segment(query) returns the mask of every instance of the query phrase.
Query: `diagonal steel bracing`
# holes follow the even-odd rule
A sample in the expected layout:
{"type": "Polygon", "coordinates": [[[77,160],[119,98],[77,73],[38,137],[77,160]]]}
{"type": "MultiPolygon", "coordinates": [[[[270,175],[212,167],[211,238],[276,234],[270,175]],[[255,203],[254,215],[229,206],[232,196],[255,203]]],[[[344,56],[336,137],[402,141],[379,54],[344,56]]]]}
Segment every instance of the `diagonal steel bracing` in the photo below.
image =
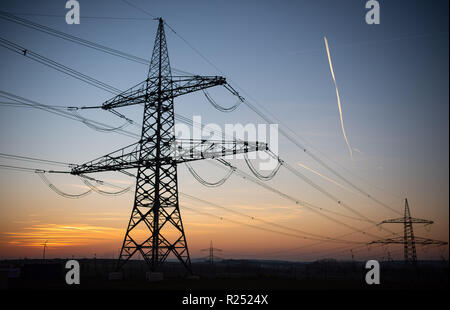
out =
{"type": "Polygon", "coordinates": [[[404,217],[385,220],[379,224],[394,223],[403,224],[404,231],[404,235],[405,236],[372,241],[370,244],[402,244],[404,248],[404,259],[405,263],[409,263],[416,264],[417,262],[416,244],[425,245],[446,245],[447,242],[425,238],[417,237],[414,235],[413,228],[413,223],[418,224],[419,223],[427,225],[433,224],[433,221],[424,219],[416,218],[411,217],[409,205],[407,199],[405,199],[405,204],[404,217]]]}
{"type": "Polygon", "coordinates": [[[76,175],[106,171],[121,171],[129,169],[137,169],[135,198],[131,215],[124,238],[117,269],[121,268],[126,262],[138,253],[143,257],[152,270],[157,270],[171,253],[191,272],[191,263],[179,206],[177,172],[177,164],[189,161],[213,158],[268,149],[266,143],[211,140],[175,140],[174,129],[174,98],[179,96],[219,85],[227,86],[225,78],[216,76],[172,76],[164,30],[164,21],[160,18],[147,79],[135,86],[102,104],[102,108],[106,110],[143,103],[144,109],[141,138],[138,142],[84,164],[73,167],[71,173],[76,175]]]}

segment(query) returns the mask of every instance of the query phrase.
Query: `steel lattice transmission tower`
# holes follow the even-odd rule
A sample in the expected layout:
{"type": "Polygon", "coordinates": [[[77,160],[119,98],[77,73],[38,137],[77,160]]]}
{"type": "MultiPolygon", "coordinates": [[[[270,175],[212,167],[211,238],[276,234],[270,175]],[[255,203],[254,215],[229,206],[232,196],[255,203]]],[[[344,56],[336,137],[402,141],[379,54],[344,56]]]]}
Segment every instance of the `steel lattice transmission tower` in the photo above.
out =
{"type": "Polygon", "coordinates": [[[141,254],[153,272],[172,254],[191,272],[191,263],[180,211],[178,195],[177,164],[189,161],[204,159],[268,149],[266,143],[235,141],[213,140],[175,139],[174,128],[174,98],[183,95],[216,86],[222,85],[234,94],[238,95],[236,91],[227,84],[225,77],[211,76],[172,76],[164,29],[164,20],[160,17],[147,79],[102,104],[103,109],[108,110],[131,105],[144,104],[144,111],[141,138],[138,142],[94,160],[72,168],[71,173],[78,175],[106,171],[121,171],[137,168],[135,198],[131,215],[124,239],[118,263],[118,269],[137,253],[141,254]]]}
{"type": "Polygon", "coordinates": [[[390,223],[399,223],[404,225],[404,233],[403,237],[398,237],[379,240],[373,241],[368,244],[402,244],[404,247],[404,259],[405,263],[409,263],[416,264],[417,262],[416,244],[427,245],[445,245],[448,243],[442,241],[425,238],[417,237],[414,236],[413,228],[413,224],[422,224],[429,225],[433,224],[433,221],[424,219],[416,218],[411,217],[409,205],[407,199],[405,199],[405,203],[404,218],[399,218],[391,219],[382,221],[379,225],[390,223]]]}
{"type": "Polygon", "coordinates": [[[214,263],[214,259],[216,258],[220,258],[221,257],[215,256],[214,251],[217,251],[222,252],[222,249],[216,248],[213,247],[213,243],[211,239],[210,243],[210,247],[206,249],[201,249],[201,251],[208,251],[209,253],[208,257],[207,258],[210,265],[213,265],[214,263]]]}

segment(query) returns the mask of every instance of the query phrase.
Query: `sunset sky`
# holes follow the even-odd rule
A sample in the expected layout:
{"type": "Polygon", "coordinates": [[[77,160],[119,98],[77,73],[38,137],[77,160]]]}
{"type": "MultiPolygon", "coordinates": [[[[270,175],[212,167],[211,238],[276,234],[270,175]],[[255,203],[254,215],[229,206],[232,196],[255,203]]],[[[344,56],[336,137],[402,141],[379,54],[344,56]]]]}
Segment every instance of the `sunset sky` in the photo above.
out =
{"type": "MultiPolygon", "coordinates": [[[[171,64],[174,68],[203,75],[225,75],[232,86],[241,91],[241,95],[274,114],[280,127],[292,129],[311,153],[347,179],[398,213],[363,196],[280,134],[278,147],[280,157],[347,205],[376,223],[385,219],[401,217],[407,196],[413,217],[434,220],[432,227],[415,226],[415,235],[449,242],[449,80],[448,1],[381,1],[381,25],[366,25],[364,1],[158,1],[128,0],[155,16],[161,16],[186,42],[166,28],[167,42],[171,64]],[[324,42],[325,35],[328,41],[335,76],[339,91],[346,133],[353,152],[352,160],[342,133],[336,94],[324,42]]],[[[268,185],[294,198],[340,214],[336,215],[327,211],[316,213],[236,175],[218,188],[205,187],[196,181],[183,164],[178,167],[180,208],[192,259],[206,256],[211,239],[223,258],[244,258],[312,260],[328,257],[351,259],[351,248],[356,259],[385,258],[389,251],[393,258],[403,259],[402,247],[398,245],[367,247],[366,242],[393,236],[369,222],[351,218],[354,214],[282,167],[268,185]],[[346,243],[315,241],[313,234],[350,241],[346,243]],[[187,195],[195,196],[213,204],[199,202],[187,195]],[[355,232],[349,226],[367,233],[355,232]]],[[[133,193],[110,197],[92,193],[80,199],[67,199],[59,196],[44,184],[36,173],[0,169],[0,258],[42,257],[43,243],[47,240],[47,257],[117,257],[132,208],[133,193]]],[[[95,131],[81,123],[39,110],[0,105],[0,153],[26,156],[71,163],[83,163],[135,142],[137,138],[95,131]]],[[[81,1],[81,24],[66,25],[64,1],[2,0],[0,9],[58,30],[147,59],[151,57],[157,24],[148,14],[121,1],[81,1]]],[[[0,19],[0,37],[8,40],[115,87],[124,90],[146,79],[148,67],[103,53],[0,19]]],[[[0,46],[0,90],[48,105],[65,106],[99,105],[112,95],[10,51],[0,46]]],[[[189,118],[198,114],[205,124],[264,124],[263,120],[244,104],[232,113],[222,113],[214,109],[200,92],[175,99],[175,112],[189,118]]],[[[48,179],[63,191],[75,194],[88,190],[77,176],[49,174],[48,179]]],[[[227,172],[207,162],[196,162],[191,164],[205,180],[219,180],[227,172]]],[[[119,173],[99,173],[92,176],[124,188],[130,186],[134,191],[134,180],[119,173]]],[[[118,127],[122,121],[107,111],[95,110],[79,114],[118,127]]],[[[418,247],[418,259],[448,257],[448,247],[418,247]]],[[[0,164],[44,169],[63,170],[68,168],[0,158],[0,164]]],[[[230,106],[237,100],[222,87],[209,92],[219,104],[230,106]]],[[[119,110],[135,121],[142,122],[142,106],[134,106],[119,110]]],[[[402,224],[388,224],[382,227],[403,234],[402,224]]],[[[251,174],[243,160],[233,160],[232,164],[251,174]]],[[[130,126],[125,129],[140,134],[139,128],[130,126]]],[[[103,190],[117,191],[104,185],[103,190]]]]}

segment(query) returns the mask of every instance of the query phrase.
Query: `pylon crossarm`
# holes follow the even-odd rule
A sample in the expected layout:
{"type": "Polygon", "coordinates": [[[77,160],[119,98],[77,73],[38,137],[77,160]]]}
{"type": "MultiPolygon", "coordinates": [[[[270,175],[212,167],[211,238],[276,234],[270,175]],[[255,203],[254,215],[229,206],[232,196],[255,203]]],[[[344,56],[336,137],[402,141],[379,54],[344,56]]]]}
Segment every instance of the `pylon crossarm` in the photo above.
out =
{"type": "Polygon", "coordinates": [[[403,237],[397,237],[395,238],[391,238],[376,240],[370,242],[367,244],[404,244],[405,241],[404,241],[403,237]]]}
{"type": "MultiPolygon", "coordinates": [[[[426,238],[419,237],[415,237],[415,242],[416,244],[427,245],[445,245],[449,243],[443,241],[426,238]]],[[[398,237],[394,238],[390,238],[372,241],[367,244],[405,244],[405,241],[403,237],[398,237]]]]}
{"type": "MultiPolygon", "coordinates": [[[[407,219],[407,222],[416,223],[421,224],[419,223],[426,224],[433,224],[434,222],[430,220],[423,219],[417,218],[411,218],[407,219]]],[[[405,222],[405,218],[397,218],[395,219],[391,219],[382,221],[379,225],[381,224],[392,223],[403,223],[405,222]]]]}
{"type": "Polygon", "coordinates": [[[133,87],[106,101],[102,104],[102,108],[106,110],[132,105],[150,103],[149,107],[156,106],[155,102],[162,101],[166,101],[173,98],[190,93],[209,88],[220,85],[226,85],[226,78],[218,76],[202,76],[197,75],[193,76],[174,76],[162,77],[170,87],[159,90],[157,78],[149,78],[133,87]]]}
{"type": "Polygon", "coordinates": [[[225,77],[217,76],[202,76],[197,75],[193,76],[172,76],[172,94],[168,93],[161,97],[169,99],[179,96],[198,91],[220,85],[225,85],[226,81],[225,77]]]}
{"type": "Polygon", "coordinates": [[[175,159],[177,163],[181,163],[191,161],[205,159],[213,159],[215,158],[257,151],[263,151],[268,150],[268,146],[266,143],[241,141],[206,140],[186,139],[178,139],[176,142],[175,159]]]}
{"type": "Polygon", "coordinates": [[[139,148],[140,144],[138,142],[98,158],[83,164],[72,167],[71,174],[77,175],[89,173],[109,171],[118,171],[137,167],[139,160],[139,148]]]}
{"type": "Polygon", "coordinates": [[[148,97],[146,95],[146,91],[150,82],[148,78],[147,80],[143,81],[127,90],[106,101],[102,105],[102,109],[108,110],[113,108],[132,105],[141,104],[145,103],[148,97]]]}
{"type": "MultiPolygon", "coordinates": [[[[159,159],[163,163],[181,163],[204,159],[211,159],[262,150],[268,150],[267,143],[256,142],[236,141],[208,140],[196,139],[179,139],[173,143],[170,155],[159,159]]],[[[72,167],[71,174],[77,175],[91,173],[110,171],[119,171],[128,169],[139,168],[139,166],[149,166],[154,165],[156,157],[140,158],[140,143],[138,142],[86,163],[72,167]]]]}
{"type": "Polygon", "coordinates": [[[415,240],[416,244],[427,245],[447,245],[448,243],[448,242],[432,239],[419,237],[415,237],[415,240]]]}

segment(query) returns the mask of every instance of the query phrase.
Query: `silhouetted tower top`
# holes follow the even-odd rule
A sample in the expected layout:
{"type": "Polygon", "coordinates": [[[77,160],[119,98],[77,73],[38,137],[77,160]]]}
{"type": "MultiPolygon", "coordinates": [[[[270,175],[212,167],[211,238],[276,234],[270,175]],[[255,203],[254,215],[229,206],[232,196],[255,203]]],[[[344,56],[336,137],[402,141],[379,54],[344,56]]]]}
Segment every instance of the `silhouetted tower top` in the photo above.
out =
{"type": "Polygon", "coordinates": [[[222,249],[215,248],[214,249],[212,239],[210,242],[210,247],[207,249],[203,249],[200,251],[209,251],[208,261],[211,265],[214,264],[214,258],[220,258],[214,255],[214,251],[222,252],[222,249]]]}
{"type": "Polygon", "coordinates": [[[422,224],[429,225],[433,224],[433,221],[424,219],[416,218],[411,217],[409,205],[407,199],[405,199],[404,217],[385,220],[378,225],[389,223],[396,223],[403,224],[404,228],[404,232],[403,237],[397,237],[373,241],[368,244],[402,244],[404,247],[404,257],[405,263],[411,263],[415,265],[417,262],[416,244],[427,245],[433,244],[440,245],[445,245],[449,243],[445,242],[426,238],[416,237],[414,235],[413,228],[413,224],[422,224]]]}

